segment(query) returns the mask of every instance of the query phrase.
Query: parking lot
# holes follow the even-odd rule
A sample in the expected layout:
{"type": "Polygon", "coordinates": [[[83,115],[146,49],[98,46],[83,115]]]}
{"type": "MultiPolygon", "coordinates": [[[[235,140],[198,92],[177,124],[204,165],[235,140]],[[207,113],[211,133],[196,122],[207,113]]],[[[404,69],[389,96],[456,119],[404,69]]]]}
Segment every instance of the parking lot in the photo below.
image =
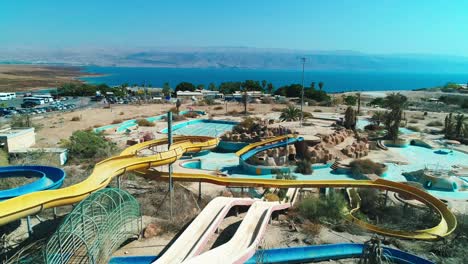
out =
{"type": "Polygon", "coordinates": [[[77,108],[89,106],[95,104],[95,102],[91,102],[89,97],[63,97],[57,100],[47,103],[33,107],[23,108],[21,105],[23,101],[22,96],[17,98],[5,101],[0,101],[2,105],[0,108],[0,115],[4,120],[10,118],[15,115],[38,115],[50,113],[55,112],[62,112],[69,111],[73,110],[77,108]]]}

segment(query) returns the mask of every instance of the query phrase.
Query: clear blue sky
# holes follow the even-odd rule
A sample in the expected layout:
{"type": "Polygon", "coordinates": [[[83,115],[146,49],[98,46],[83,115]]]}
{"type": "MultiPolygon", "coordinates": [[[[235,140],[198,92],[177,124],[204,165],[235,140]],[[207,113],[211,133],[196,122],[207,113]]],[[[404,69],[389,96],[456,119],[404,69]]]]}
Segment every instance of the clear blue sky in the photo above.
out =
{"type": "Polygon", "coordinates": [[[222,46],[244,46],[266,48],[280,48],[318,50],[351,50],[369,53],[408,53],[447,54],[468,56],[468,1],[405,0],[399,1],[351,0],[347,1],[279,0],[262,1],[248,0],[190,0],[185,1],[129,0],[6,0],[0,2],[0,47],[62,48],[73,47],[148,47],[171,46],[197,47],[222,46]]]}

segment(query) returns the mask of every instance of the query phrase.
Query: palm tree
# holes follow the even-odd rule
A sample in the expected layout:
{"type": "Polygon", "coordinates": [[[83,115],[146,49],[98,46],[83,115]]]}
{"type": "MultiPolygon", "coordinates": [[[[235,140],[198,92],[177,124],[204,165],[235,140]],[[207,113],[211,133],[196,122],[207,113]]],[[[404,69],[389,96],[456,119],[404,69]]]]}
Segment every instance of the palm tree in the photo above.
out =
{"type": "Polygon", "coordinates": [[[360,114],[361,102],[361,93],[357,93],[357,95],[356,93],[357,97],[358,105],[357,112],[358,116],[360,114]]]}
{"type": "Polygon", "coordinates": [[[291,105],[286,108],[282,109],[282,112],[280,116],[280,120],[283,121],[295,121],[299,120],[301,116],[301,112],[299,108],[294,107],[294,106],[291,105]]]}
{"type": "Polygon", "coordinates": [[[346,109],[345,115],[344,126],[345,128],[355,130],[356,124],[356,119],[357,119],[355,110],[350,106],[346,109]]]}
{"type": "Polygon", "coordinates": [[[465,122],[468,118],[465,117],[464,114],[457,114],[457,116],[455,116],[455,134],[456,138],[462,138],[464,133],[464,131],[467,125],[465,122]]]}
{"type": "Polygon", "coordinates": [[[310,89],[313,90],[315,89],[315,82],[312,82],[310,86],[310,89]]]}
{"type": "Polygon", "coordinates": [[[318,83],[318,85],[321,92],[323,89],[324,84],[322,81],[318,83]]]}
{"type": "Polygon", "coordinates": [[[401,121],[403,117],[403,110],[406,106],[407,102],[407,97],[399,93],[393,93],[389,95],[384,99],[384,105],[391,110],[387,113],[385,122],[387,131],[387,137],[391,139],[395,142],[398,138],[398,134],[401,121]]]}
{"type": "Polygon", "coordinates": [[[268,93],[271,95],[273,93],[274,87],[272,83],[268,83],[267,88],[268,93]]]}
{"type": "Polygon", "coordinates": [[[177,114],[179,114],[179,109],[181,105],[181,101],[178,99],[177,98],[176,105],[177,114]]]}
{"type": "Polygon", "coordinates": [[[371,122],[375,123],[378,127],[379,126],[381,125],[379,124],[385,120],[385,112],[381,111],[377,111],[375,112],[374,112],[371,118],[370,117],[371,122]]]}
{"type": "Polygon", "coordinates": [[[262,80],[261,83],[262,89],[264,92],[265,90],[266,92],[267,82],[266,80],[262,80]]]}

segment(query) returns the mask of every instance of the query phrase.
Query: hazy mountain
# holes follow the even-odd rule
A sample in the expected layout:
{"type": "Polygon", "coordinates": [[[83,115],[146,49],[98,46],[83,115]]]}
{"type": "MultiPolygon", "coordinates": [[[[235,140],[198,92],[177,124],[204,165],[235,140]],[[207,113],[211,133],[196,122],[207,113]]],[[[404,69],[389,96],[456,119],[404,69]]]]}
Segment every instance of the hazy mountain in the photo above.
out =
{"type": "Polygon", "coordinates": [[[106,49],[100,48],[47,50],[30,50],[26,49],[0,50],[0,62],[51,63],[73,65],[126,66],[160,67],[209,68],[241,68],[264,69],[301,69],[300,57],[307,57],[307,70],[376,71],[431,72],[468,72],[468,58],[452,56],[412,54],[376,55],[350,51],[311,51],[280,49],[263,49],[244,47],[217,47],[201,48],[179,47],[162,47],[160,48],[122,49],[106,49]]]}

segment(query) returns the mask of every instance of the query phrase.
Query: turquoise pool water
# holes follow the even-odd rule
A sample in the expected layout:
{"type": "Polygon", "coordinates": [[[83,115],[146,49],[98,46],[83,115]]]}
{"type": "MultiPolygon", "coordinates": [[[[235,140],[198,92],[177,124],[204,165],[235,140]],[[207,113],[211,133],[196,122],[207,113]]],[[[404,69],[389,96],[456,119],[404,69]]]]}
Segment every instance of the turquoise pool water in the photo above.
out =
{"type": "MultiPolygon", "coordinates": [[[[410,146],[403,148],[389,148],[389,151],[393,152],[407,159],[410,164],[404,165],[399,165],[392,163],[386,163],[388,169],[382,178],[398,182],[404,182],[408,180],[401,173],[419,170],[427,167],[446,170],[452,169],[452,166],[466,164],[468,161],[468,154],[456,151],[446,155],[435,154],[433,149],[415,146],[410,146]]],[[[196,158],[201,160],[199,164],[190,164],[189,166],[197,167],[201,169],[210,170],[218,170],[235,178],[251,178],[272,179],[276,178],[276,174],[258,175],[246,174],[239,165],[239,158],[233,153],[221,153],[209,152],[208,154],[196,158]]],[[[314,171],[312,175],[305,175],[292,172],[298,179],[305,180],[352,180],[353,178],[346,174],[338,174],[333,172],[328,165],[313,165],[314,171]]],[[[468,192],[463,191],[447,192],[449,191],[428,190],[428,192],[442,199],[468,199],[468,192]]],[[[468,177],[460,177],[464,180],[468,182],[468,177]]]]}
{"type": "MultiPolygon", "coordinates": [[[[180,135],[206,136],[210,136],[215,137],[219,136],[228,131],[232,130],[234,126],[238,124],[237,122],[219,120],[215,120],[195,119],[197,120],[192,120],[185,122],[179,123],[172,126],[173,134],[180,135]]],[[[163,133],[167,133],[167,128],[159,131],[163,133]]]]}
{"type": "MultiPolygon", "coordinates": [[[[108,129],[116,128],[116,132],[119,133],[125,132],[127,129],[137,125],[136,121],[138,120],[136,119],[130,119],[132,120],[127,120],[121,123],[108,125],[100,127],[94,129],[95,132],[100,132],[104,131],[108,129]]],[[[146,118],[145,119],[151,122],[154,122],[162,120],[166,115],[167,114],[161,114],[163,115],[154,116],[146,118]]],[[[195,112],[201,115],[205,115],[205,111],[197,111],[183,110],[185,111],[180,111],[180,114],[183,115],[190,112],[195,112]]]]}

